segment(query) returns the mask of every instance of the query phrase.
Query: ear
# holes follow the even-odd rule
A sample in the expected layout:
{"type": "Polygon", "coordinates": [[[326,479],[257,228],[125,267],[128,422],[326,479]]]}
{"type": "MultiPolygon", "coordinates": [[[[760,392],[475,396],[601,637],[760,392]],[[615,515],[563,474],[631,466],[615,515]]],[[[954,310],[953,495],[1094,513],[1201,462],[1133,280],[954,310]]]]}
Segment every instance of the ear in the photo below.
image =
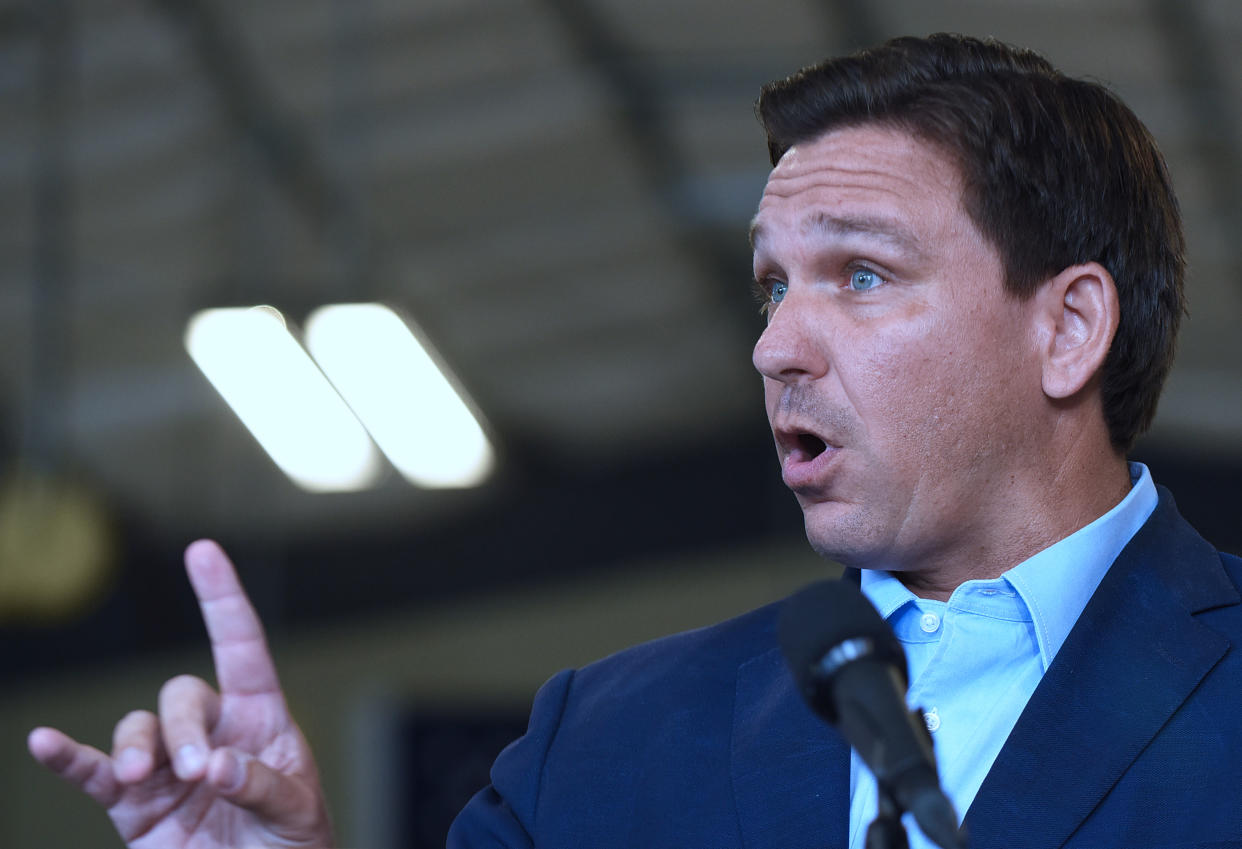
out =
{"type": "Polygon", "coordinates": [[[1045,394],[1052,399],[1067,399],[1086,387],[1102,368],[1118,326],[1120,311],[1116,286],[1111,274],[1099,263],[1091,262],[1069,267],[1045,282],[1035,296],[1043,372],[1042,385],[1045,394]]]}

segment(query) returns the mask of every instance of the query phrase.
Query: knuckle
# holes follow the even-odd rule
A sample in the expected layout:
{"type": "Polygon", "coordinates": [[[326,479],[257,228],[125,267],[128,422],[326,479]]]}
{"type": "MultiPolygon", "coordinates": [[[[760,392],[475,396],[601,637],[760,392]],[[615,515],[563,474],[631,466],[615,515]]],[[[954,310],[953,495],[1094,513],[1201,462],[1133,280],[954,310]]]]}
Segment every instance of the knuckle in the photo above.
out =
{"type": "Polygon", "coordinates": [[[162,686],[160,692],[160,702],[170,699],[176,699],[192,693],[199,692],[208,687],[205,681],[196,676],[188,674],[180,674],[166,681],[162,686]]]}
{"type": "Polygon", "coordinates": [[[157,722],[155,715],[147,710],[133,710],[126,714],[116,725],[113,732],[114,747],[120,748],[126,745],[135,743],[137,738],[149,733],[155,726],[157,722]]]}
{"type": "Polygon", "coordinates": [[[149,723],[155,719],[154,715],[151,711],[143,709],[136,709],[124,715],[117,725],[118,729],[134,726],[140,726],[149,723]]]}
{"type": "Polygon", "coordinates": [[[111,771],[102,764],[97,762],[83,767],[72,779],[86,794],[105,806],[109,805],[115,791],[116,783],[111,771]]]}

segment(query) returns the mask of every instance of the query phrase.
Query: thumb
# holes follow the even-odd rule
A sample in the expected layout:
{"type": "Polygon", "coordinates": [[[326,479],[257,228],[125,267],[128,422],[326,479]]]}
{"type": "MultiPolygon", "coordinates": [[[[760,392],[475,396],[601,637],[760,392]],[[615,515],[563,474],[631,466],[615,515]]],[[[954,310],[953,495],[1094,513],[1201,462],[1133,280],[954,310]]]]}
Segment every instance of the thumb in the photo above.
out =
{"type": "Polygon", "coordinates": [[[211,752],[206,778],[221,796],[256,815],[270,831],[289,839],[310,841],[325,835],[329,830],[326,811],[316,788],[301,779],[279,772],[250,755],[225,747],[211,752]]]}

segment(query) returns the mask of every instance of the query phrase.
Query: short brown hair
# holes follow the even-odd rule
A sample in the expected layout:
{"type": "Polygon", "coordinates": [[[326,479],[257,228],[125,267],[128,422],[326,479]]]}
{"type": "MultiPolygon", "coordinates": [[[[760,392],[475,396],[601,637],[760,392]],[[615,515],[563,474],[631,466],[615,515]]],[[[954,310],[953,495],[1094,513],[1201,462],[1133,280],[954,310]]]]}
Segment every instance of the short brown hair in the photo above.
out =
{"type": "Polygon", "coordinates": [[[873,48],[811,66],[765,87],[757,103],[773,166],[792,145],[817,138],[834,129],[865,124],[891,125],[937,145],[956,159],[963,175],[963,208],[1001,255],[1010,292],[1028,298],[1043,281],[1072,265],[1095,260],[1109,271],[1117,285],[1121,313],[1119,326],[1100,375],[1104,416],[1114,448],[1123,454],[1150,425],[1174,355],[1177,331],[1184,311],[1184,241],[1179,208],[1164,159],[1149,131],[1118,97],[1098,83],[1065,76],[1037,53],[994,41],[939,33],[926,38],[902,37],[873,48]]]}

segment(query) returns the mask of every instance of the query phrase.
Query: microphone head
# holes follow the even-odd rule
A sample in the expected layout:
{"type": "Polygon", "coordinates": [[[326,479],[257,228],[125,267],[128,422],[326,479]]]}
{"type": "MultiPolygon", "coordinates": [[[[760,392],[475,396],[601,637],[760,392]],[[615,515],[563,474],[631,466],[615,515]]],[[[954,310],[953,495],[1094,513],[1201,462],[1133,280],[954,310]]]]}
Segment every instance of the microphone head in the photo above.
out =
{"type": "Polygon", "coordinates": [[[803,696],[815,711],[833,723],[837,722],[836,709],[831,692],[840,669],[855,661],[872,660],[891,666],[900,673],[903,691],[909,678],[903,649],[888,625],[854,583],[849,581],[823,581],[809,585],[786,600],[778,620],[778,638],[788,666],[803,696]]]}

